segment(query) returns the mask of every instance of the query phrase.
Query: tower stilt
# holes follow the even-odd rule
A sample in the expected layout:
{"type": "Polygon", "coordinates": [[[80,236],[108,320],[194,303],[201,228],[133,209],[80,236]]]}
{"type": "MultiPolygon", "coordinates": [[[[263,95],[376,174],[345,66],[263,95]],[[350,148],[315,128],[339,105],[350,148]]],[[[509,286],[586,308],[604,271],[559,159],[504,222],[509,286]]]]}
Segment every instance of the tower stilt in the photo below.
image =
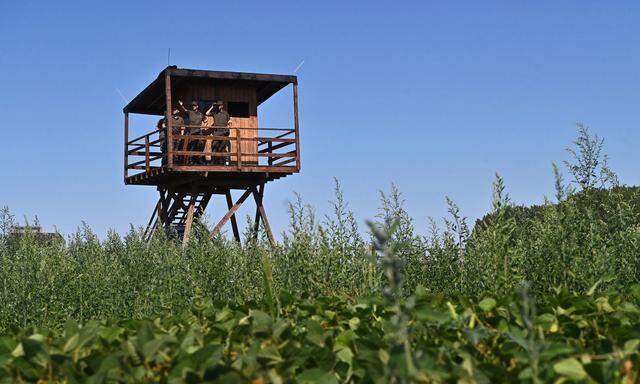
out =
{"type": "Polygon", "coordinates": [[[211,233],[211,237],[216,236],[225,224],[230,220],[233,235],[235,240],[240,242],[241,238],[236,213],[251,194],[256,204],[254,231],[256,239],[260,224],[262,224],[270,242],[275,245],[275,240],[272,233],[263,203],[264,189],[264,184],[243,189],[243,193],[234,203],[231,188],[203,190],[198,185],[187,187],[188,193],[183,187],[179,192],[166,188],[159,188],[159,198],[144,233],[145,238],[148,242],[158,228],[162,228],[169,236],[177,236],[182,240],[183,246],[188,243],[194,224],[204,213],[214,194],[224,195],[227,205],[228,211],[215,226],[211,233]]]}
{"type": "MultiPolygon", "coordinates": [[[[230,217],[234,237],[237,242],[241,242],[238,226],[235,213],[230,217]]],[[[226,200],[229,211],[233,208],[233,205],[231,193],[229,189],[227,189],[225,193],[226,200]]]]}
{"type": "Polygon", "coordinates": [[[268,221],[265,209],[263,205],[264,185],[265,184],[261,184],[258,189],[252,186],[252,191],[256,205],[256,211],[255,230],[254,235],[257,238],[259,227],[259,219],[261,218],[266,233],[271,244],[275,244],[275,240],[268,221]]]}

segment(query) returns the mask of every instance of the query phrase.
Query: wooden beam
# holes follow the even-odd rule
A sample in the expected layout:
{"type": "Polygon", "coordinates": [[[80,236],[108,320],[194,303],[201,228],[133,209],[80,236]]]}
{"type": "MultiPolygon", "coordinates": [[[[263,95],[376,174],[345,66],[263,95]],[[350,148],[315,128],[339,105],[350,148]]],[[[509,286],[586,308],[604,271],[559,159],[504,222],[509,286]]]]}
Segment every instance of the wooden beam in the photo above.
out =
{"type": "Polygon", "coordinates": [[[129,131],[128,112],[125,112],[124,115],[124,174],[125,180],[128,176],[128,156],[127,152],[128,146],[128,137],[129,131]]]}
{"type": "Polygon", "coordinates": [[[282,143],[274,145],[273,146],[270,140],[268,143],[268,144],[267,148],[262,149],[257,152],[260,153],[271,153],[276,150],[294,144],[290,142],[286,143],[282,143]]]}
{"type": "Polygon", "coordinates": [[[214,79],[229,80],[243,80],[266,81],[285,83],[293,83],[297,82],[296,76],[271,74],[264,74],[237,72],[218,71],[196,70],[179,68],[172,71],[175,77],[198,77],[214,79]]]}
{"type": "Polygon", "coordinates": [[[154,220],[158,215],[160,211],[161,199],[159,199],[155,207],[149,220],[144,233],[143,236],[145,239],[149,240],[154,229],[155,225],[154,220]]]}
{"type": "MultiPolygon", "coordinates": [[[[230,137],[230,136],[199,134],[195,133],[193,134],[187,134],[177,136],[181,139],[198,140],[210,140],[233,141],[238,141],[237,137],[230,137]]],[[[274,142],[278,142],[295,143],[295,138],[273,138],[265,136],[263,137],[240,137],[240,141],[262,141],[266,142],[270,141],[274,142]]],[[[140,139],[151,135],[145,135],[139,138],[140,139]]],[[[235,127],[230,129],[236,129],[235,127]]],[[[258,128],[254,128],[255,131],[258,128]]],[[[132,141],[130,144],[134,144],[132,141]]]]}
{"type": "MultiPolygon", "coordinates": [[[[131,151],[130,150],[129,155],[136,156],[145,156],[146,154],[145,152],[139,151],[131,151]]],[[[149,152],[149,156],[152,157],[154,157],[161,158],[163,154],[160,152],[149,152]]]]}
{"type": "Polygon", "coordinates": [[[299,131],[299,122],[298,99],[298,86],[297,81],[293,85],[293,91],[294,113],[294,128],[295,132],[296,152],[296,170],[299,171],[301,166],[300,158],[301,158],[300,152],[299,131]]]}
{"type": "Polygon", "coordinates": [[[198,218],[203,215],[206,208],[213,194],[213,193],[208,192],[210,193],[205,193],[195,214],[196,216],[194,217],[198,218]]]}
{"type": "Polygon", "coordinates": [[[179,193],[177,194],[173,194],[173,203],[168,211],[166,224],[169,225],[174,219],[176,215],[179,208],[183,206],[182,200],[186,194],[184,193],[179,193]]]}
{"type": "MultiPolygon", "coordinates": [[[[254,224],[254,239],[256,239],[257,241],[259,231],[260,221],[260,213],[259,206],[260,205],[256,204],[256,210],[254,224]]],[[[260,184],[259,189],[259,193],[262,194],[264,190],[264,184],[260,184]]],[[[255,194],[254,197],[255,199],[255,194]]]]}
{"type": "Polygon", "coordinates": [[[161,206],[161,211],[159,216],[160,222],[164,228],[165,223],[167,223],[168,218],[169,202],[170,194],[171,192],[167,189],[159,189],[160,198],[161,206]]]}
{"type": "Polygon", "coordinates": [[[145,164],[146,172],[148,173],[150,170],[150,161],[149,156],[150,152],[149,145],[149,141],[148,137],[149,136],[145,137],[145,164]]]}
{"type": "Polygon", "coordinates": [[[242,169],[242,155],[241,150],[242,148],[241,141],[239,141],[240,137],[241,139],[240,130],[236,128],[236,147],[237,151],[236,158],[237,167],[238,169],[242,169]]]}
{"type": "MultiPolygon", "coordinates": [[[[271,153],[249,152],[251,153],[237,151],[237,155],[248,156],[266,157],[279,158],[295,158],[296,156],[295,151],[291,151],[283,153],[271,153]]],[[[215,157],[229,156],[230,152],[222,152],[200,151],[174,151],[174,154],[179,155],[183,155],[192,157],[205,155],[215,157]]]]}
{"type": "MultiPolygon", "coordinates": [[[[174,166],[173,171],[200,172],[214,172],[218,171],[232,173],[238,173],[238,169],[236,166],[206,165],[188,165],[184,166],[174,166]]],[[[240,172],[272,173],[286,173],[290,174],[296,171],[296,167],[292,166],[242,166],[240,172]]]]}
{"type": "Polygon", "coordinates": [[[285,166],[285,165],[296,161],[298,159],[294,158],[289,158],[289,159],[276,163],[273,164],[273,166],[278,167],[285,166]]]}
{"type": "Polygon", "coordinates": [[[197,197],[197,193],[192,193],[191,197],[187,211],[187,213],[182,243],[183,249],[187,245],[194,217],[195,203],[197,197]]]}
{"type": "MultiPolygon", "coordinates": [[[[240,243],[241,241],[237,222],[235,212],[231,217],[232,230],[234,235],[235,240],[240,243]]],[[[225,195],[227,203],[228,209],[231,210],[233,206],[232,198],[231,193],[229,189],[227,189],[225,195]]]]}
{"type": "Polygon", "coordinates": [[[260,191],[259,191],[254,187],[251,188],[257,208],[259,214],[262,219],[263,225],[267,234],[269,240],[272,245],[275,245],[275,240],[268,221],[265,209],[264,210],[263,201],[264,187],[262,184],[260,191]]]}
{"type": "Polygon", "coordinates": [[[213,237],[219,233],[222,227],[229,219],[240,207],[251,193],[252,191],[251,189],[247,189],[227,213],[218,223],[214,228],[212,232],[211,237],[213,237]]]}
{"type": "Polygon", "coordinates": [[[170,72],[167,68],[165,71],[165,86],[166,108],[165,114],[166,122],[166,132],[165,136],[167,141],[167,166],[170,170],[173,165],[173,137],[172,106],[171,83],[171,76],[170,72]]]}

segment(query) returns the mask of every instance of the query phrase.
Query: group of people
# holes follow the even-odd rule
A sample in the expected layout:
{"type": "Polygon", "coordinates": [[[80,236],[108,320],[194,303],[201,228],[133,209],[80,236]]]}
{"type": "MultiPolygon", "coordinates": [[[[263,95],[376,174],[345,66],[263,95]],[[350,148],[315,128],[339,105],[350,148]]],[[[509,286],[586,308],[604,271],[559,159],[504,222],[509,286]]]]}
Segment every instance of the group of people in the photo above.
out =
{"type": "MultiPolygon", "coordinates": [[[[173,151],[205,152],[204,156],[174,156],[174,162],[178,164],[203,164],[229,165],[229,156],[214,156],[205,153],[215,152],[220,153],[229,152],[230,144],[228,140],[210,139],[200,140],[180,137],[185,135],[214,136],[229,136],[230,116],[226,110],[222,101],[214,102],[204,113],[200,110],[199,103],[195,100],[190,103],[190,108],[186,108],[182,101],[178,101],[178,106],[172,112],[173,151]]],[[[167,121],[165,117],[158,121],[157,128],[160,132],[160,137],[162,152],[166,154],[166,135],[167,121]]],[[[165,157],[162,162],[166,162],[165,157]]]]}

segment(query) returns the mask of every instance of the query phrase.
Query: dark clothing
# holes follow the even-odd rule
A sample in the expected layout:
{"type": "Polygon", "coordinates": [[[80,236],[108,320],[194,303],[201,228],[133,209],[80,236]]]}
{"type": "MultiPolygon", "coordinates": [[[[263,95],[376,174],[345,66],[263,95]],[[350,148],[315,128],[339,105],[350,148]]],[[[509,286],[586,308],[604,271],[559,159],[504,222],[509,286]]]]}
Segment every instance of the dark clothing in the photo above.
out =
{"type": "MultiPolygon", "coordinates": [[[[214,123],[213,134],[216,136],[229,136],[230,133],[228,128],[230,119],[230,115],[226,111],[222,110],[214,114],[214,123]]],[[[215,140],[212,146],[212,152],[229,152],[230,142],[225,140],[215,140]]],[[[218,157],[214,159],[216,163],[223,164],[229,161],[229,157],[218,157]]]]}
{"type": "MultiPolygon", "coordinates": [[[[184,118],[178,115],[173,115],[172,118],[173,147],[173,151],[182,151],[183,149],[184,139],[180,139],[181,134],[179,129],[185,125],[184,118]]],[[[184,163],[184,156],[174,156],[174,162],[178,164],[184,163]]]]}
{"type": "Polygon", "coordinates": [[[228,127],[230,119],[230,115],[225,111],[224,110],[214,114],[214,126],[217,127],[228,127]]]}
{"type": "MultiPolygon", "coordinates": [[[[166,118],[163,118],[158,121],[156,129],[159,131],[160,149],[160,150],[163,155],[166,154],[167,149],[166,138],[166,123],[165,125],[166,118]]],[[[167,161],[165,156],[163,156],[161,160],[161,164],[164,166],[165,165],[167,161]]]]}
{"type": "MultiPolygon", "coordinates": [[[[229,141],[225,141],[217,140],[219,141],[214,141],[212,144],[212,152],[228,152],[229,150],[229,141]]],[[[212,158],[213,163],[216,164],[224,164],[229,161],[229,157],[227,156],[222,157],[218,156],[212,158]]]]}
{"type": "Polygon", "coordinates": [[[188,121],[188,125],[193,125],[200,126],[202,123],[203,114],[199,111],[187,110],[186,114],[187,114],[188,121]]]}
{"type": "Polygon", "coordinates": [[[173,128],[178,128],[185,125],[183,117],[174,115],[172,118],[173,119],[172,124],[173,128]]]}

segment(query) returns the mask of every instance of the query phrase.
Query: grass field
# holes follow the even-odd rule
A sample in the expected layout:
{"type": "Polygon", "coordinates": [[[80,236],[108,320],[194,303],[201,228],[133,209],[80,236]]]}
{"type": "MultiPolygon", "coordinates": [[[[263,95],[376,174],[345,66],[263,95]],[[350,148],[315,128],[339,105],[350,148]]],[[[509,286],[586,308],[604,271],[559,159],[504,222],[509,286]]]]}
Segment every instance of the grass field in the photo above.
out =
{"type": "Polygon", "coordinates": [[[337,182],[332,215],[318,220],[299,197],[290,204],[290,224],[281,242],[272,248],[261,235],[256,242],[248,232],[242,244],[207,236],[206,228],[200,226],[185,249],[159,232],[149,244],[136,229],[122,237],[112,232],[101,241],[85,226],[65,241],[41,241],[30,235],[18,238],[9,234],[13,219],[7,208],[1,212],[0,228],[0,382],[257,382],[335,383],[340,382],[615,382],[634,383],[640,381],[640,188],[620,186],[600,152],[603,143],[582,128],[567,166],[572,180],[565,182],[556,167],[556,199],[534,207],[515,206],[508,198],[502,178],[496,177],[490,212],[471,227],[454,203],[448,199],[449,215],[442,223],[433,222],[428,235],[419,235],[396,187],[381,195],[379,213],[366,232],[359,228],[337,182]]]}

